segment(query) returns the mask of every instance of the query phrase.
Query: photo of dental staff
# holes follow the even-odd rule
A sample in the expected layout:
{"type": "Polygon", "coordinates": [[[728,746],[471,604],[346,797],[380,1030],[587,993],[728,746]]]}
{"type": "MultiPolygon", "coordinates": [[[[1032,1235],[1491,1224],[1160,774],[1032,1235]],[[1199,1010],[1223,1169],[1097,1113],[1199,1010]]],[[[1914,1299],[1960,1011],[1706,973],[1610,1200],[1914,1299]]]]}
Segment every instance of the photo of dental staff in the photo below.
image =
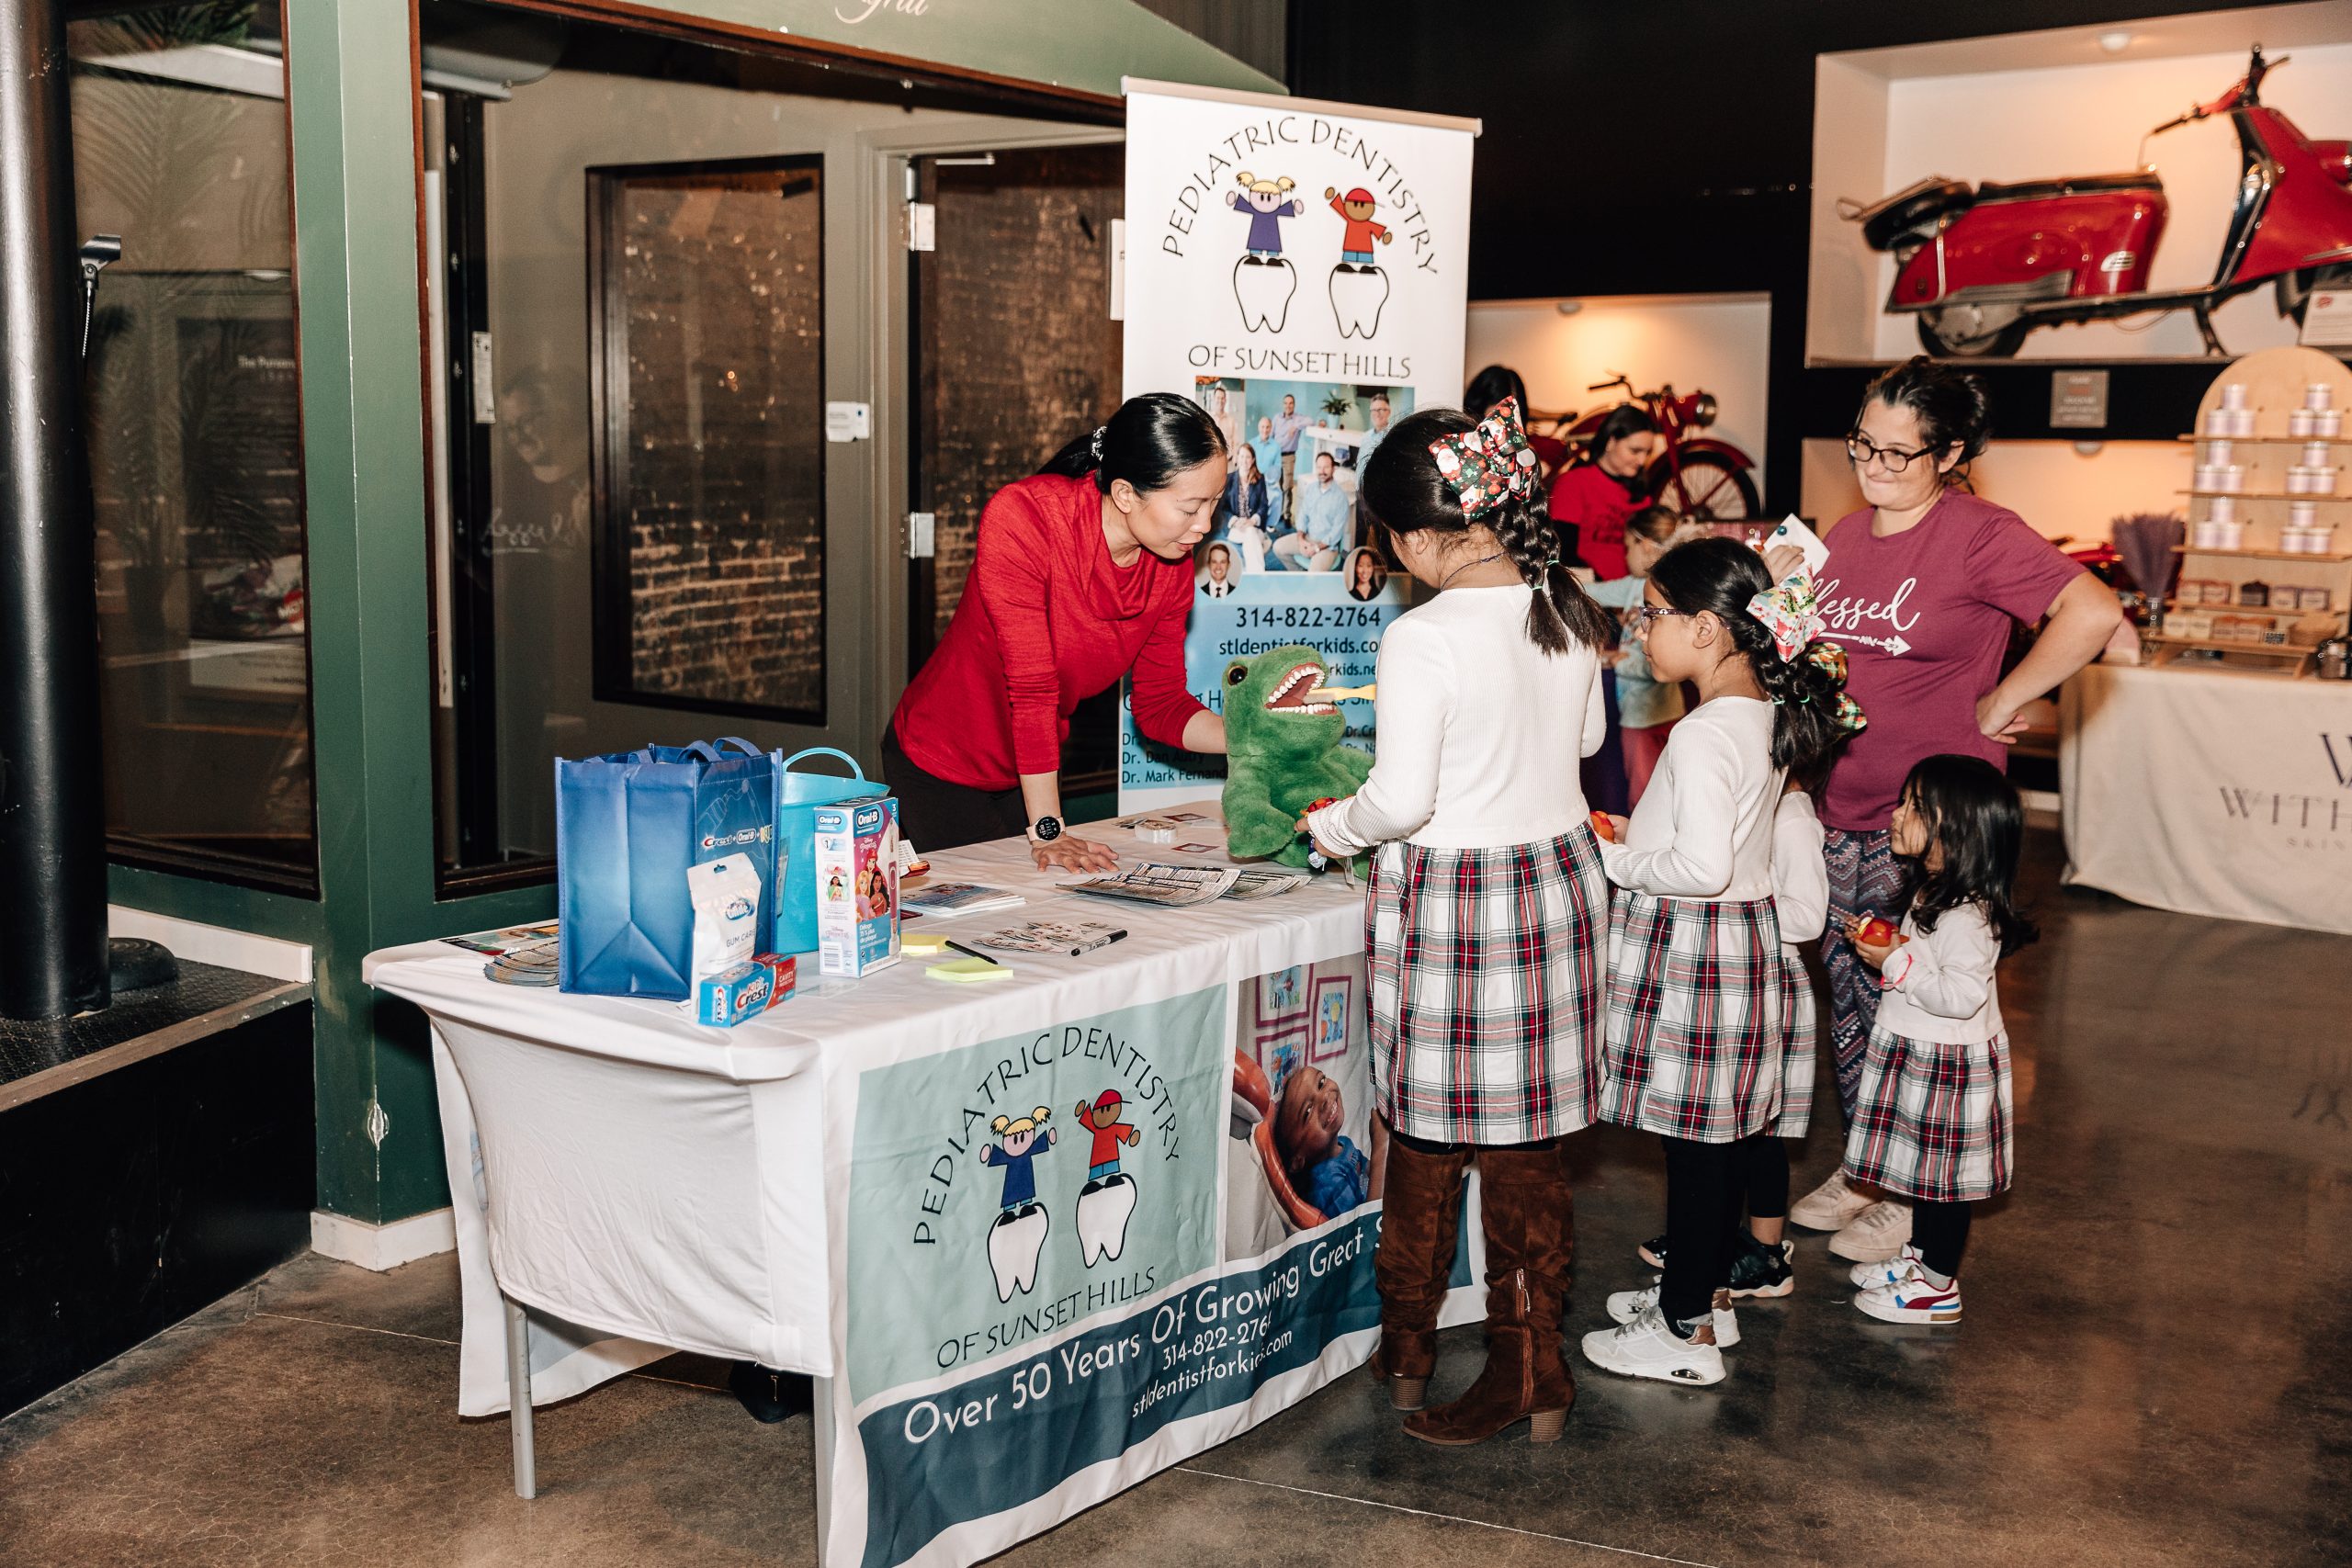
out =
{"type": "MultiPolygon", "coordinates": [[[[1317,490],[1316,453],[1330,453],[1334,478],[1352,500],[1355,476],[1395,423],[1413,412],[1411,388],[1281,379],[1195,377],[1192,395],[1229,436],[1229,482],[1238,482],[1241,451],[1248,450],[1256,481],[1263,484],[1267,501],[1254,525],[1272,538],[1290,530],[1277,525],[1297,515],[1300,494],[1317,490]]],[[[1262,570],[1295,570],[1286,560],[1262,570]]],[[[1249,515],[1245,508],[1235,507],[1235,515],[1249,515]]]]}
{"type": "Polygon", "coordinates": [[[1353,601],[1365,602],[1377,598],[1386,586],[1389,571],[1388,566],[1376,550],[1363,546],[1351,552],[1346,563],[1345,577],[1349,595],[1353,601]]]}
{"type": "Polygon", "coordinates": [[[1238,586],[1241,572],[1232,547],[1225,541],[1210,539],[1198,547],[1195,553],[1199,567],[1196,579],[1201,595],[1214,600],[1227,597],[1238,586]]]}

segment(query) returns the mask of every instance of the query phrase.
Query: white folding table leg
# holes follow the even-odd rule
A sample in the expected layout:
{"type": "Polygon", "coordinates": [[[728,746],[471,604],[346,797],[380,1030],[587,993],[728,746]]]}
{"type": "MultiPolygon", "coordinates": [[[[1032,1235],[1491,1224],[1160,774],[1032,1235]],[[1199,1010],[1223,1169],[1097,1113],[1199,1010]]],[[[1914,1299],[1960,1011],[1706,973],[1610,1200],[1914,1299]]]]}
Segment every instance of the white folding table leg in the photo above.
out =
{"type": "Polygon", "coordinates": [[[513,1453],[514,1483],[517,1496],[527,1501],[536,1496],[534,1427],[527,1318],[523,1305],[502,1295],[504,1315],[507,1380],[513,1453]]]}
{"type": "Polygon", "coordinates": [[[819,1377],[812,1379],[812,1423],[814,1455],[815,1506],[820,1564],[827,1564],[831,1511],[831,1485],[832,1478],[835,1427],[832,1379],[819,1377]]]}

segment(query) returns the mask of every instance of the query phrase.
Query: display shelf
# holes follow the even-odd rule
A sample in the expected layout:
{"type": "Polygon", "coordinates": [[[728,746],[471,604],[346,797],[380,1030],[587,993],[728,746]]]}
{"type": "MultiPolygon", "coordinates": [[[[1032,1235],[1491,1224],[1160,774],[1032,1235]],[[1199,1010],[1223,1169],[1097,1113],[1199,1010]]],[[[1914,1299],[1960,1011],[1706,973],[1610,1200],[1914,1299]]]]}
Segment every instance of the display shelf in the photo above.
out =
{"type": "Polygon", "coordinates": [[[2317,564],[2335,564],[2352,561],[2352,552],[2320,553],[2245,548],[2203,547],[2185,544],[2170,547],[2175,554],[2290,561],[2317,564]]]}
{"type": "Polygon", "coordinates": [[[2275,617],[2332,615],[2336,613],[2333,606],[2327,609],[2305,609],[2301,607],[2255,606],[2190,602],[2174,597],[2165,601],[2167,609],[2188,612],[2210,611],[2237,615],[2258,615],[2275,617]]]}
{"type": "Polygon", "coordinates": [[[2336,502],[2352,501],[2352,495],[2328,494],[2262,491],[2227,491],[2187,489],[2174,492],[2187,496],[2203,498],[2227,497],[2243,500],[2336,502]]]}
{"type": "Polygon", "coordinates": [[[2248,445],[2283,445],[2299,446],[2315,444],[2352,446],[2352,433],[2333,436],[2251,435],[2244,436],[2232,436],[2199,434],[2182,434],[2175,437],[2176,441],[2185,443],[2227,442],[2248,445]]]}

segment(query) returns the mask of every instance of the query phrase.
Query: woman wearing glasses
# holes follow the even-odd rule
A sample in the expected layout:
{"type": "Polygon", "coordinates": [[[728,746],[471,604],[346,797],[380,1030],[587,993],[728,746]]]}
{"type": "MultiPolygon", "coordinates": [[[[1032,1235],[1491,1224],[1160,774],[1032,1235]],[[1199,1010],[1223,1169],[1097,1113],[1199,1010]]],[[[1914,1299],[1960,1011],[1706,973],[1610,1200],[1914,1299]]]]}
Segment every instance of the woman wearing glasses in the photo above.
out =
{"type": "MultiPolygon", "coordinates": [[[[1999,765],[2022,725],[2018,712],[2095,659],[2121,618],[2115,593],[2013,513],[1959,487],[1967,463],[1985,447],[1986,395],[1976,378],[1920,356],[1888,371],[1871,385],[1847,447],[1867,506],[1831,525],[1818,589],[1826,637],[1846,649],[1851,669],[1847,687],[1869,718],[1835,764],[1820,802],[1830,886],[1830,917],[1822,947],[1831,987],[1831,1030],[1841,1107],[1850,1123],[1863,1053],[1878,1000],[1877,976],[1855,955],[1846,927],[1857,914],[1894,917],[1905,907],[1905,871],[1893,857],[1889,829],[1905,776],[1921,758],[1946,752],[1978,756],[1999,765]],[[2005,675],[2001,670],[2013,622],[2047,622],[2027,656],[2005,675]]],[[[1855,1190],[1836,1175],[1790,1209],[1792,1224],[1838,1232],[1831,1250],[1860,1262],[1893,1258],[1910,1238],[1909,1206],[1855,1190]]],[[[1775,575],[1790,570],[1775,551],[1775,575]]]]}

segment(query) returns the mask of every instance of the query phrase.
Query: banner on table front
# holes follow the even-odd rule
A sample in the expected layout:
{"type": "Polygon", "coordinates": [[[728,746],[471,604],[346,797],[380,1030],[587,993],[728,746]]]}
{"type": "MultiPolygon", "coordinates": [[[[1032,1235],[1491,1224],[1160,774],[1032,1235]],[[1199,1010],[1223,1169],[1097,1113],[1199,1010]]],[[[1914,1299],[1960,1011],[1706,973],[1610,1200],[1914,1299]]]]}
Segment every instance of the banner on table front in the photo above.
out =
{"type": "MultiPolygon", "coordinates": [[[[1385,1145],[1374,1140],[1361,953],[1147,1004],[1045,1023],[1029,1032],[859,1074],[847,1205],[848,1319],[836,1407],[846,1414],[834,1467],[835,1543],[866,1568],[975,1562],[1253,1424],[1363,1360],[1379,1316],[1373,1269],[1385,1145]]],[[[1473,1278],[1467,1247],[1455,1261],[1457,1286],[1473,1278]]]]}
{"type": "MultiPolygon", "coordinates": [[[[1235,481],[1194,560],[1199,592],[1187,638],[1187,673],[1195,694],[1215,709],[1227,662],[1273,647],[1301,642],[1325,652],[1336,684],[1371,683],[1381,626],[1406,606],[1405,586],[1357,506],[1357,476],[1389,428],[1418,407],[1458,404],[1464,381],[1469,182],[1476,122],[1159,84],[1129,82],[1125,201],[1124,395],[1178,391],[1197,400],[1225,432],[1235,481]]],[[[1129,810],[1173,790],[1195,799],[1219,765],[1147,745],[1123,712],[1120,805],[1129,810]]],[[[1369,702],[1348,706],[1350,742],[1370,749],[1374,728],[1369,702]]]]}

